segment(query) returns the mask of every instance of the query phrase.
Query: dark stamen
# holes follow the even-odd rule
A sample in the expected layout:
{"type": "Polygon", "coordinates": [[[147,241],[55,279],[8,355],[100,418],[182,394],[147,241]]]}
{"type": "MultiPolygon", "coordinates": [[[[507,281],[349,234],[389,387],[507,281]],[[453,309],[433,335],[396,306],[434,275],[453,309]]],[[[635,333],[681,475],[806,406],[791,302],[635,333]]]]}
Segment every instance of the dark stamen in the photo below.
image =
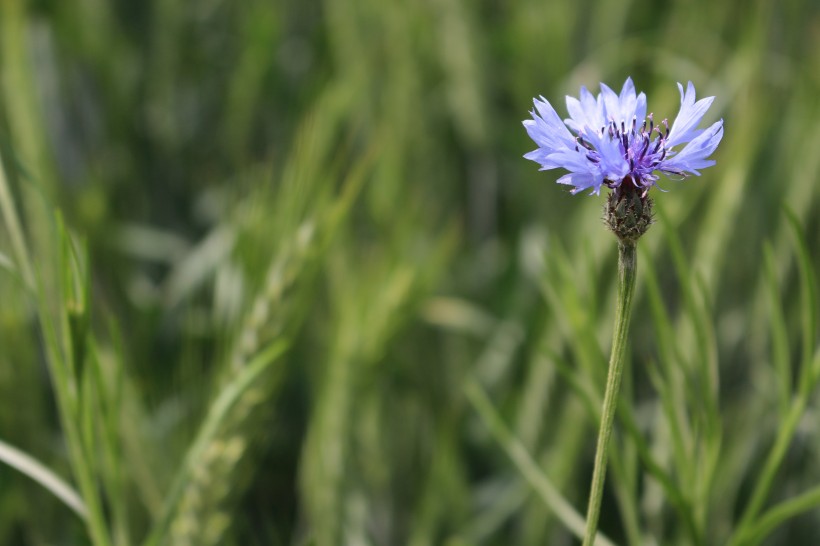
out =
{"type": "Polygon", "coordinates": [[[577,145],[579,144],[589,151],[594,151],[594,150],[593,146],[580,137],[576,137],[576,151],[577,149],[577,145]]]}
{"type": "Polygon", "coordinates": [[[639,161],[641,161],[644,157],[649,147],[650,141],[648,138],[645,138],[641,153],[640,154],[639,161]]]}
{"type": "Polygon", "coordinates": [[[656,142],[655,146],[654,146],[652,154],[656,154],[660,148],[661,147],[662,139],[658,138],[655,142],[656,142]]]}

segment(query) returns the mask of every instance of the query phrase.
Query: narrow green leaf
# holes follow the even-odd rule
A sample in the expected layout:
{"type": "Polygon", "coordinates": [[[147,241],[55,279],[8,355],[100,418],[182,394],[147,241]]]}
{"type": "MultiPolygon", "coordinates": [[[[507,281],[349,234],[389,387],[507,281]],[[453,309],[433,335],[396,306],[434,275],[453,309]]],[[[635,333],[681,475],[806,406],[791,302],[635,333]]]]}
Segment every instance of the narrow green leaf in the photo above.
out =
{"type": "Polygon", "coordinates": [[[786,415],[792,394],[792,373],[791,369],[787,327],[781,304],[780,291],[773,249],[770,243],[766,242],[764,246],[764,254],[766,286],[769,302],[769,312],[768,321],[772,342],[772,363],[778,382],[778,399],[781,418],[786,415]]]}
{"type": "Polygon", "coordinates": [[[820,506],[820,486],[817,486],[793,498],[777,504],[757,519],[756,523],[741,538],[746,546],[755,546],[761,542],[776,528],[788,520],[820,506]]]}
{"type": "MultiPolygon", "coordinates": [[[[467,381],[464,387],[464,392],[476,411],[495,439],[504,450],[527,482],[538,494],[544,502],[555,514],[562,523],[578,538],[583,538],[585,526],[585,520],[552,484],[548,477],[543,473],[526,449],[509,430],[494,408],[490,400],[484,390],[475,378],[471,377],[467,381]]],[[[612,541],[599,532],[594,542],[595,546],[615,546],[612,541]]]]}
{"type": "Polygon", "coordinates": [[[52,493],[83,520],[87,519],[87,509],[79,494],[67,483],[44,465],[31,456],[1,440],[0,441],[0,461],[19,471],[41,485],[52,493]]]}
{"type": "Polygon", "coordinates": [[[817,308],[818,304],[817,297],[816,279],[812,265],[811,254],[805,241],[799,221],[796,216],[788,207],[784,207],[787,219],[792,232],[797,253],[800,277],[801,293],[801,315],[803,331],[802,344],[802,361],[800,375],[800,392],[808,392],[812,390],[818,378],[818,373],[813,369],[811,364],[814,353],[814,349],[817,332],[817,308]]]}
{"type": "Polygon", "coordinates": [[[178,472],[174,483],[168,493],[162,515],[153,528],[144,545],[149,546],[159,545],[166,536],[169,524],[175,512],[182,494],[195,469],[210,443],[215,437],[221,424],[244,392],[284,354],[288,346],[287,342],[281,340],[272,343],[249,362],[247,366],[241,369],[233,381],[226,385],[211,405],[207,415],[178,472]]]}

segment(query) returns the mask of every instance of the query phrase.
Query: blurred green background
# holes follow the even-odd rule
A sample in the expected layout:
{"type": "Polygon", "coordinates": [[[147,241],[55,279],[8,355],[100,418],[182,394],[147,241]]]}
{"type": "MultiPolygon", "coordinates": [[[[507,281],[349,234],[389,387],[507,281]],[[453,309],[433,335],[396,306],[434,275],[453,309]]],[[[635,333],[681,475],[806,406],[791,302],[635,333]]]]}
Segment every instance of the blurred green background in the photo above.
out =
{"type": "Polygon", "coordinates": [[[820,422],[806,370],[817,366],[816,295],[812,270],[820,266],[820,4],[815,0],[546,1],[222,0],[1,0],[0,5],[0,154],[4,172],[0,245],[0,439],[30,455],[77,488],[89,509],[88,526],[50,492],[6,464],[0,464],[0,545],[90,544],[257,545],[567,545],[576,543],[544,480],[581,514],[585,508],[614,310],[615,239],[600,222],[603,197],[573,196],[521,156],[535,147],[522,127],[534,96],[543,95],[564,115],[563,96],[604,81],[617,90],[630,74],[658,119],[675,117],[680,102],[676,82],[693,81],[700,96],[717,96],[705,123],[725,118],[725,135],[713,168],[683,182],[664,180],[655,195],[659,221],[642,240],[630,361],[600,529],[616,544],[820,544],[820,422]],[[777,439],[785,443],[772,482],[746,523],[743,517],[777,439]],[[808,497],[768,528],[743,534],[776,508],[808,491],[808,497]]]}

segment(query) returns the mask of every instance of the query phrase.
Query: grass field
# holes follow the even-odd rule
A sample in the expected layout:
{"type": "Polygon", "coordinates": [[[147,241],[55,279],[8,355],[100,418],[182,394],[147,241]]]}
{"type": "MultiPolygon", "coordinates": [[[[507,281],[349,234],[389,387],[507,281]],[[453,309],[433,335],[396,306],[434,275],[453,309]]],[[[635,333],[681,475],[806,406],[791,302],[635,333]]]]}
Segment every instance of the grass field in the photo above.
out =
{"type": "Polygon", "coordinates": [[[630,74],[658,119],[675,117],[680,103],[676,82],[693,81],[700,95],[717,97],[705,121],[725,120],[725,136],[704,176],[659,183],[668,194],[655,190],[656,223],[641,240],[634,312],[597,545],[820,545],[820,338],[816,271],[820,266],[820,9],[817,0],[538,1],[258,0],[1,0],[0,13],[0,545],[562,546],[580,543],[612,333],[617,243],[600,222],[604,197],[573,196],[522,155],[534,148],[523,127],[534,96],[543,95],[564,115],[563,96],[604,81],[617,90],[630,74]]]}

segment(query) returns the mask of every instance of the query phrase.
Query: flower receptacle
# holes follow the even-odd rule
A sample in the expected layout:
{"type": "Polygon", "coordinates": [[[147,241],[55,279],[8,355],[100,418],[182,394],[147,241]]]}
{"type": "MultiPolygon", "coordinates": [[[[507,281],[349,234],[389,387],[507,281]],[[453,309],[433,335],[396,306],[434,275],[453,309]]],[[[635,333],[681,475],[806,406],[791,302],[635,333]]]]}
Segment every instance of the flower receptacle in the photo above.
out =
{"type": "Polygon", "coordinates": [[[604,208],[604,221],[608,228],[624,243],[634,243],[648,230],[653,221],[653,215],[652,211],[653,203],[652,199],[631,188],[621,191],[625,188],[617,188],[610,193],[604,208]]]}

